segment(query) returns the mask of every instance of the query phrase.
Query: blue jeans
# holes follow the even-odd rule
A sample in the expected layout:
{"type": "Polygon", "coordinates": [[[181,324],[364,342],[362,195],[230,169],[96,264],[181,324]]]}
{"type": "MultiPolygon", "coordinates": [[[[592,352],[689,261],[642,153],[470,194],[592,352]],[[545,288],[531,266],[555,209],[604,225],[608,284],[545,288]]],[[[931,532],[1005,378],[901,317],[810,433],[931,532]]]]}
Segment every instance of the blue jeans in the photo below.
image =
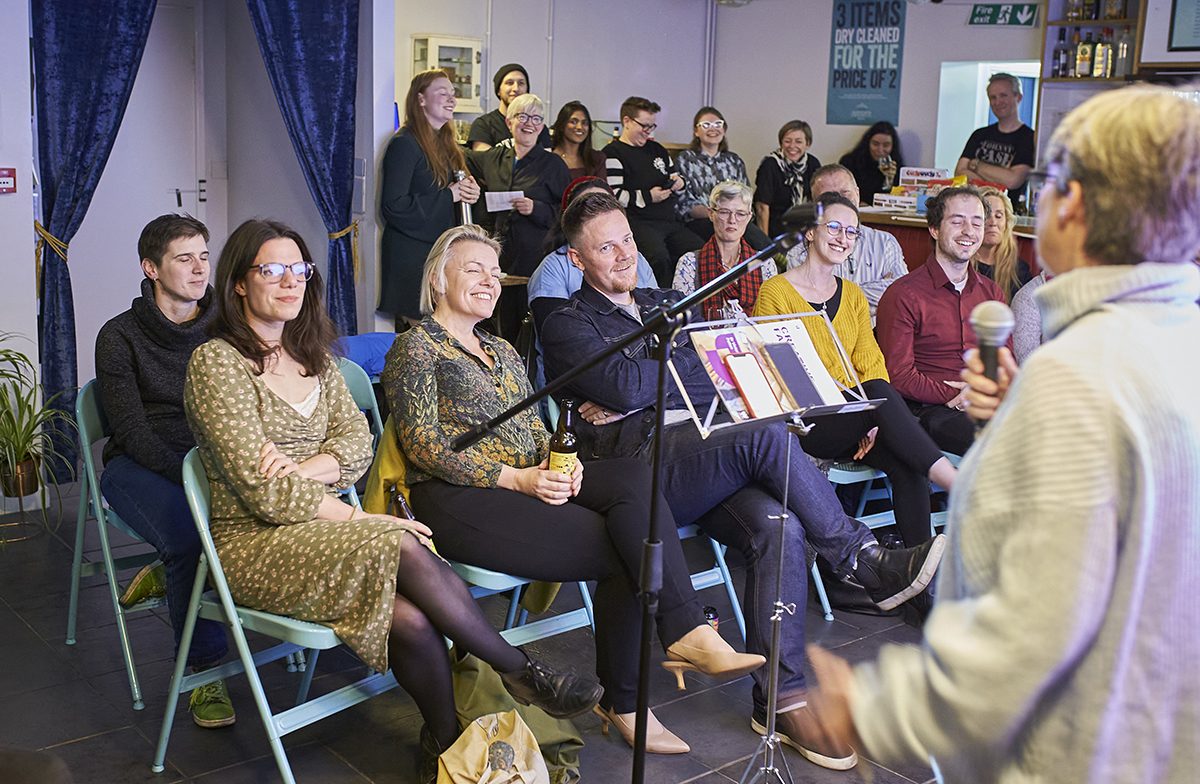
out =
{"type": "MultiPolygon", "coordinates": [[[[784,616],[781,631],[778,708],[790,707],[804,698],[804,609],[807,597],[806,538],[842,577],[851,574],[859,548],[876,540],[868,528],[845,514],[827,478],[811,463],[797,444],[793,444],[790,462],[787,455],[787,432],[783,424],[743,425],[720,430],[704,440],[691,422],[668,427],[663,439],[663,491],[678,525],[695,523],[716,540],[744,554],[748,569],[744,606],[749,651],[768,655],[777,575],[782,570],[782,602],[797,604],[797,614],[784,616]],[[788,481],[788,508],[783,559],[779,551],[779,522],[767,516],[779,514],[785,476],[788,481]]],[[[765,669],[755,672],[754,702],[757,714],[765,712],[765,669]]]]}
{"type": "MultiPolygon", "coordinates": [[[[127,456],[121,455],[108,462],[101,473],[100,484],[103,495],[119,517],[156,549],[165,567],[166,579],[166,597],[177,650],[182,633],[201,551],[201,543],[182,487],[143,467],[127,456]]],[[[228,651],[225,630],[219,622],[197,618],[188,658],[191,667],[200,667],[216,664],[228,651]]]]}

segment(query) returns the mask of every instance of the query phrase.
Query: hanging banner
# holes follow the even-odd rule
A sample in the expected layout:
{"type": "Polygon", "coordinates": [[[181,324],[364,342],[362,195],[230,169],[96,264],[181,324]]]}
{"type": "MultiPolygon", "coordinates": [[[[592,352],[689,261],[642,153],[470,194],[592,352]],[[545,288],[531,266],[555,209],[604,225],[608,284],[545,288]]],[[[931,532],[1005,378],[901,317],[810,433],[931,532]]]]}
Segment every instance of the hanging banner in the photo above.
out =
{"type": "Polygon", "coordinates": [[[882,119],[898,125],[904,33],[907,3],[903,0],[834,0],[826,125],[869,125],[882,119]]]}

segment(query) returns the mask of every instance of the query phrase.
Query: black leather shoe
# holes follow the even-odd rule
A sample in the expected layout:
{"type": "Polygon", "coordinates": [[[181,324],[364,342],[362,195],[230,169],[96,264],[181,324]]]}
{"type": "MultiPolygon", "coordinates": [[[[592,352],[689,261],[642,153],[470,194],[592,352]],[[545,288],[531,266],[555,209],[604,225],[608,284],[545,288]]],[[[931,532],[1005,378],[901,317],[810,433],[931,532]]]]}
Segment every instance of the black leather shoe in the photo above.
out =
{"type": "Polygon", "coordinates": [[[931,611],[934,603],[933,584],[931,583],[926,589],[899,607],[905,623],[917,629],[922,629],[926,619],[931,611]]]}
{"type": "Polygon", "coordinates": [[[438,763],[440,755],[447,749],[440,746],[427,724],[423,724],[420,734],[420,757],[417,780],[418,784],[436,784],[439,770],[438,763]]]}
{"type": "Polygon", "coordinates": [[[536,706],[554,718],[571,718],[592,710],[599,702],[604,690],[600,684],[568,672],[559,672],[540,662],[533,660],[526,654],[527,663],[522,669],[509,673],[500,673],[500,677],[507,691],[519,704],[536,706]]]}
{"type": "Polygon", "coordinates": [[[884,610],[890,610],[921,594],[933,579],[944,550],[945,536],[939,535],[917,547],[895,550],[889,550],[876,543],[862,549],[858,553],[854,576],[865,588],[869,596],[884,610]]]}

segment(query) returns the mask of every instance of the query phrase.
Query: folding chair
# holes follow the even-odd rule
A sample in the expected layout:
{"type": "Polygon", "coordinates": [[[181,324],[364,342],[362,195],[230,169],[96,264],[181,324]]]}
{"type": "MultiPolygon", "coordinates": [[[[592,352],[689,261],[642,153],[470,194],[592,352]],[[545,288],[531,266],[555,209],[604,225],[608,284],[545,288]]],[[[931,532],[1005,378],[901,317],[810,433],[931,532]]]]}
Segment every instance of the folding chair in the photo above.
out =
{"type": "Polygon", "coordinates": [[[384,431],[383,423],[378,404],[370,378],[363,368],[351,360],[340,356],[336,361],[356,405],[367,416],[369,428],[372,435],[372,451],[377,450],[384,431]]]}
{"type": "Polygon", "coordinates": [[[146,541],[104,505],[92,450],[92,445],[112,434],[100,401],[96,382],[92,379],[81,390],[76,401],[76,418],[85,468],[82,478],[72,570],[66,639],[66,645],[75,645],[80,577],[102,574],[107,579],[135,711],[144,708],[126,623],[126,614],[165,606],[165,598],[150,599],[127,608],[119,603],[121,588],[117,580],[117,571],[125,569],[140,568],[156,560],[159,555],[154,551],[113,559],[107,528],[111,526],[139,542],[146,541]],[[86,522],[90,516],[96,520],[103,560],[97,562],[83,562],[86,522]]]}
{"type": "Polygon", "coordinates": [[[184,490],[200,536],[203,550],[191,596],[152,770],[162,773],[169,739],[180,695],[204,684],[245,672],[250,683],[256,707],[267,733],[272,752],[285,783],[296,783],[280,739],[285,735],[399,685],[390,673],[372,673],[357,682],[311,700],[307,698],[319,652],[343,644],[333,630],[325,626],[237,606],[233,601],[209,529],[209,485],[198,451],[194,447],[185,457],[183,473],[184,490]],[[184,677],[187,654],[197,617],[220,621],[230,627],[239,660],[184,677]],[[271,711],[256,667],[302,650],[310,652],[295,706],[277,713],[271,711]],[[246,629],[280,640],[281,644],[256,654],[250,650],[244,633],[246,629]],[[209,578],[216,591],[203,592],[209,578]]]}

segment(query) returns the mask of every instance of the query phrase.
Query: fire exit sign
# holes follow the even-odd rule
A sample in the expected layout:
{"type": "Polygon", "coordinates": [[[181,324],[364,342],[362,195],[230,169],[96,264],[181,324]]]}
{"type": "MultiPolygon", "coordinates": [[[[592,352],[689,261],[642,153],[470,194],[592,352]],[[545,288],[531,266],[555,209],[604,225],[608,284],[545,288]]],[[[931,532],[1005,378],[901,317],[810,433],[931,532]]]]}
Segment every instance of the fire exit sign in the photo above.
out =
{"type": "Polygon", "coordinates": [[[1035,3],[1028,4],[975,4],[968,25],[1017,26],[1032,27],[1036,25],[1037,14],[1039,6],[1035,3]]]}

